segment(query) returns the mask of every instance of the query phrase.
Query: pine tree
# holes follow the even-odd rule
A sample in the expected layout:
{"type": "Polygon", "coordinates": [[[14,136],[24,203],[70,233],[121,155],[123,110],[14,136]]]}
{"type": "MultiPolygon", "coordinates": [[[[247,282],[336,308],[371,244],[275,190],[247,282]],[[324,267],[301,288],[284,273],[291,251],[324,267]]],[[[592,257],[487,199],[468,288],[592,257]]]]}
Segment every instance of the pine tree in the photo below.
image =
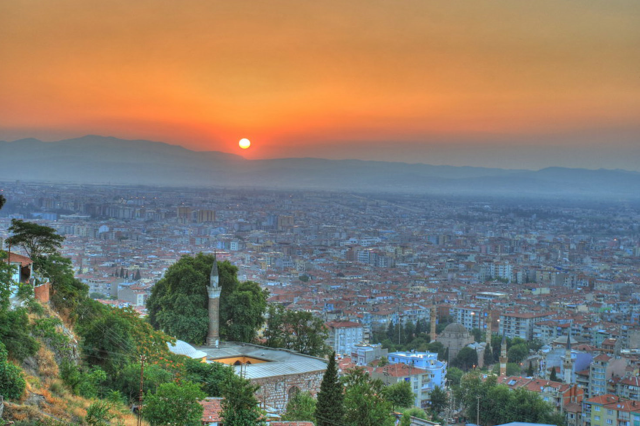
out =
{"type": "Polygon", "coordinates": [[[550,377],[549,379],[550,381],[559,382],[558,377],[557,379],[556,369],[557,368],[553,367],[551,373],[550,372],[550,377]]]}
{"type": "Polygon", "coordinates": [[[318,394],[315,415],[318,426],[343,426],[345,416],[343,387],[338,377],[338,373],[335,358],[335,352],[333,352],[330,358],[329,363],[323,377],[320,390],[318,394]]]}

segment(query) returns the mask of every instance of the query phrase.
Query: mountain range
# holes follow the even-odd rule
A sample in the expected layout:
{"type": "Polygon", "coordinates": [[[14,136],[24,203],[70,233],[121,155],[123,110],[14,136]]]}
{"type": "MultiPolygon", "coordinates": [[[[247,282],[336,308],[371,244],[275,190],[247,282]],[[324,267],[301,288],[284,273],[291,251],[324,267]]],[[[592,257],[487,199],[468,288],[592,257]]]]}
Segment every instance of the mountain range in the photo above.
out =
{"type": "Polygon", "coordinates": [[[49,142],[32,139],[23,139],[11,142],[0,142],[0,181],[29,181],[61,183],[210,187],[243,187],[285,189],[342,190],[370,192],[428,193],[462,195],[480,195],[623,198],[634,199],[640,198],[640,173],[622,170],[596,170],[553,167],[536,171],[473,167],[441,166],[392,162],[352,160],[332,160],[313,158],[290,158],[263,160],[248,160],[240,156],[221,152],[195,152],[179,146],[143,140],[124,140],[111,137],[89,135],[80,138],[49,142]]]}

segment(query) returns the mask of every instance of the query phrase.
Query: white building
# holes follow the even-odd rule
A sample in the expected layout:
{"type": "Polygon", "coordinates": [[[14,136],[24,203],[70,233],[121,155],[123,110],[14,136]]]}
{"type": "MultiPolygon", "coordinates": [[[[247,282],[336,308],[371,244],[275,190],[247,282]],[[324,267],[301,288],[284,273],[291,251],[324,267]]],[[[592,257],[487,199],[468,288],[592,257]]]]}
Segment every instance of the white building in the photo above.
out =
{"type": "Polygon", "coordinates": [[[327,326],[329,333],[327,344],[333,348],[337,354],[351,355],[354,350],[355,345],[363,342],[364,338],[364,329],[363,325],[355,322],[347,321],[334,321],[324,324],[327,326]]]}

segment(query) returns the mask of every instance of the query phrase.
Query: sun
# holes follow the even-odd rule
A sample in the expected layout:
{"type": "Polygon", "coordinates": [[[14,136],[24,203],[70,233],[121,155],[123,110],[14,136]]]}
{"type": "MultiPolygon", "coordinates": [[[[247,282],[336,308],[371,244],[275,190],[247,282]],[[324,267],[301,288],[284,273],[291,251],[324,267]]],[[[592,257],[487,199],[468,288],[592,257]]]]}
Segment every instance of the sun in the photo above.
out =
{"type": "Polygon", "coordinates": [[[251,144],[250,140],[246,138],[242,138],[239,142],[239,147],[243,149],[248,149],[251,145],[251,144]]]}

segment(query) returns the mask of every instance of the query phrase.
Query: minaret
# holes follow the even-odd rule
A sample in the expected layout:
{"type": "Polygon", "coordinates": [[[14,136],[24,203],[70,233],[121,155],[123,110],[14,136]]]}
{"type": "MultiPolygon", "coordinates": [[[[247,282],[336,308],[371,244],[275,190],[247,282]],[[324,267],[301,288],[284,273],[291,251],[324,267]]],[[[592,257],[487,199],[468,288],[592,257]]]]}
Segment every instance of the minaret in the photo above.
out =
{"type": "Polygon", "coordinates": [[[500,357],[499,356],[500,375],[501,377],[506,376],[508,358],[507,355],[507,350],[506,335],[507,334],[503,333],[503,337],[502,339],[500,357]]]}
{"type": "Polygon", "coordinates": [[[430,334],[431,342],[435,342],[436,340],[436,310],[435,295],[432,299],[432,307],[430,315],[430,334]]]}
{"type": "Polygon", "coordinates": [[[217,346],[219,341],[219,302],[221,290],[219,286],[219,277],[217,265],[217,261],[214,256],[214,260],[210,275],[210,282],[208,287],[207,285],[207,289],[209,300],[208,305],[209,323],[209,327],[207,339],[207,346],[217,346]]]}
{"type": "Polygon", "coordinates": [[[486,323],[486,348],[488,348],[491,346],[492,334],[492,326],[491,307],[491,303],[489,303],[487,316],[486,323]]]}
{"type": "Polygon", "coordinates": [[[564,383],[568,384],[572,383],[572,378],[573,362],[571,358],[571,330],[569,327],[569,332],[566,345],[565,354],[563,362],[563,375],[564,383]]]}

